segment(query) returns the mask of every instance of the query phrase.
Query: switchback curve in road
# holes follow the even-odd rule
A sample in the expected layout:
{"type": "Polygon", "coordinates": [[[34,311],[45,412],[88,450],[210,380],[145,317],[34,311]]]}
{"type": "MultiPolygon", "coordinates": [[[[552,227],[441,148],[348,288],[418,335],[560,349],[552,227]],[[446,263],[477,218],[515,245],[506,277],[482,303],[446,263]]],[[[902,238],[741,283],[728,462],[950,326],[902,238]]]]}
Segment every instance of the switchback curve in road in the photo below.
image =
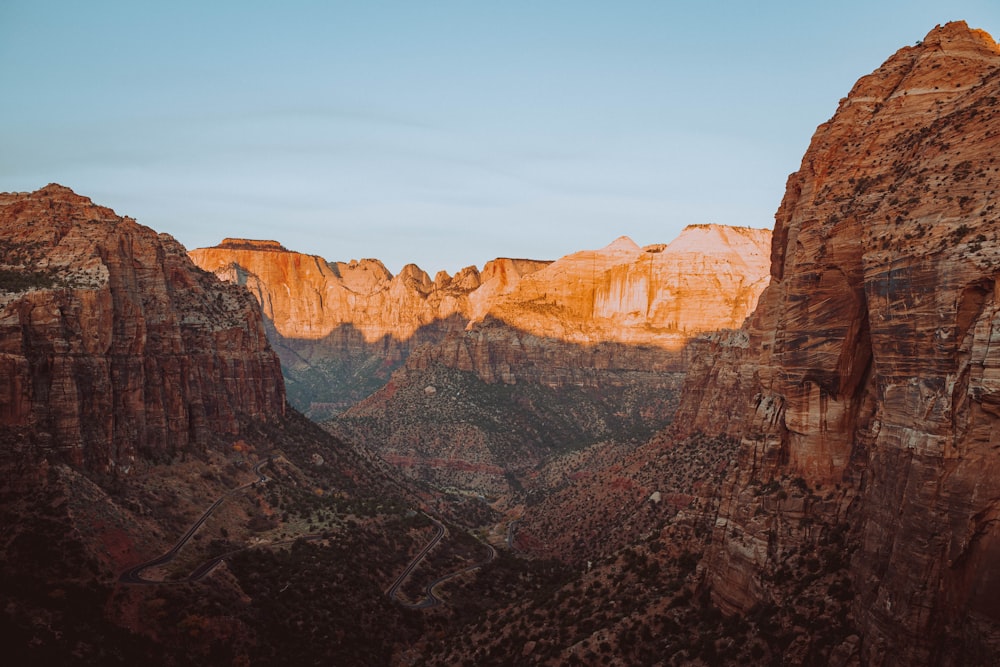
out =
{"type": "Polygon", "coordinates": [[[206,576],[217,565],[227,556],[217,557],[201,565],[185,578],[174,580],[158,580],[146,579],[141,575],[144,570],[171,562],[197,531],[218,507],[228,498],[256,485],[266,483],[270,479],[261,471],[262,467],[273,460],[276,456],[268,456],[254,465],[253,470],[258,476],[257,480],[242,485],[228,491],[213,502],[191,526],[187,531],[173,546],[170,550],[155,558],[128,569],[119,576],[119,582],[124,584],[141,585],[172,583],[184,583],[198,581],[206,576]]]}
{"type": "Polygon", "coordinates": [[[490,552],[486,559],[438,578],[427,584],[424,590],[424,599],[415,603],[405,602],[399,599],[398,594],[399,589],[417,566],[421,563],[429,552],[445,536],[445,525],[438,520],[427,516],[437,527],[436,533],[427,544],[411,561],[386,592],[388,597],[402,606],[412,609],[426,609],[440,604],[441,600],[435,596],[433,589],[439,585],[451,579],[480,568],[493,561],[497,554],[496,549],[491,545],[483,543],[490,552]]]}

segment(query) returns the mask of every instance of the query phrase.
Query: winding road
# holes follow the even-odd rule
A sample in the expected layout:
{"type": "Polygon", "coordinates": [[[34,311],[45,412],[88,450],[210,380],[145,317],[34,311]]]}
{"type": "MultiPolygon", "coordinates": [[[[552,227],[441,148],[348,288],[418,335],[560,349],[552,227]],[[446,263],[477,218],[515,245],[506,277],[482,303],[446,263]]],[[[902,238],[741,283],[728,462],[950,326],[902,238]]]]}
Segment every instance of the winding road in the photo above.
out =
{"type": "Polygon", "coordinates": [[[198,581],[206,576],[220,562],[232,554],[227,554],[215,558],[200,565],[190,574],[185,578],[174,580],[157,580],[147,579],[142,576],[142,572],[146,569],[166,564],[172,561],[197,531],[218,507],[227,499],[232,496],[256,485],[265,483],[270,479],[260,470],[263,466],[272,461],[273,456],[268,456],[254,465],[253,472],[258,475],[258,479],[230,490],[216,500],[192,525],[170,550],[155,558],[135,566],[120,574],[119,581],[126,584],[147,584],[182,583],[198,581]]]}
{"type": "MultiPolygon", "coordinates": [[[[151,585],[196,582],[207,576],[219,563],[249,547],[237,549],[215,557],[202,563],[187,576],[179,579],[166,580],[145,578],[142,573],[148,569],[167,564],[174,560],[187,543],[204,523],[225,500],[254,486],[265,483],[270,480],[262,471],[262,467],[278,457],[268,456],[253,466],[252,470],[258,476],[256,480],[231,489],[214,501],[167,552],[157,557],[129,568],[119,575],[119,583],[134,585],[151,585]]],[[[493,546],[483,542],[488,551],[486,559],[440,577],[430,582],[424,589],[424,599],[419,602],[411,603],[399,599],[399,590],[417,567],[421,564],[428,554],[447,535],[447,529],[441,521],[424,514],[436,526],[435,534],[411,561],[385,592],[390,599],[405,607],[413,609],[423,609],[435,606],[443,602],[433,593],[436,587],[452,579],[485,566],[495,560],[497,552],[493,546]]],[[[512,546],[513,527],[516,521],[508,526],[507,545],[512,546]]],[[[297,539],[318,540],[322,535],[304,535],[297,539]]],[[[288,540],[261,546],[275,546],[296,541],[288,540]]]]}
{"type": "Polygon", "coordinates": [[[506,543],[508,550],[515,552],[520,550],[514,545],[516,525],[521,519],[516,519],[508,523],[506,535],[506,543]]]}
{"type": "Polygon", "coordinates": [[[439,585],[451,579],[480,568],[493,561],[497,554],[496,549],[491,545],[483,543],[489,551],[488,557],[484,560],[438,578],[427,584],[424,590],[424,599],[415,603],[406,602],[398,598],[398,591],[417,566],[422,562],[432,548],[437,545],[446,533],[445,525],[436,519],[425,514],[435,525],[437,529],[436,533],[431,539],[407,566],[386,592],[387,597],[405,607],[412,609],[423,609],[432,607],[441,603],[440,599],[435,596],[434,589],[439,585]]]}
{"type": "Polygon", "coordinates": [[[436,529],[435,534],[414,558],[410,562],[385,593],[389,598],[396,601],[405,606],[417,607],[401,601],[398,598],[398,590],[413,571],[423,560],[432,548],[437,545],[446,533],[445,525],[437,520],[425,514],[435,525],[436,529]]]}

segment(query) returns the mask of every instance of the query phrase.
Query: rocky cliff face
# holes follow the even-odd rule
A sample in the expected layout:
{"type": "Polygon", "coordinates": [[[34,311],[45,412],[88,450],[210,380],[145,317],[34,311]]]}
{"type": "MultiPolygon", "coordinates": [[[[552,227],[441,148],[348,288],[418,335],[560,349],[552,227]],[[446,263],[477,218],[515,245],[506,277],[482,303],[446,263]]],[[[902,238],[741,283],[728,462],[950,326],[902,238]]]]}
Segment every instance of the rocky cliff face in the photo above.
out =
{"type": "Polygon", "coordinates": [[[471,266],[453,276],[441,271],[433,280],[416,265],[408,265],[394,277],[379,260],[369,259],[335,262],[287,250],[276,242],[228,239],[218,246],[189,252],[195,263],[225,280],[246,286],[261,304],[272,343],[281,357],[291,403],[316,419],[337,414],[382,386],[413,350],[425,344],[438,342],[451,332],[462,330],[471,319],[486,312],[495,297],[513,288],[522,276],[544,266],[549,262],[500,258],[486,264],[482,272],[471,266]]]}
{"type": "Polygon", "coordinates": [[[520,277],[516,285],[484,295],[481,287],[469,293],[468,302],[477,305],[465,327],[415,351],[386,385],[327,425],[342,438],[366,444],[411,476],[440,485],[499,495],[535,484],[532,471],[539,463],[598,442],[638,443],[664,426],[673,415],[686,359],[680,348],[696,331],[740,324],[753,306],[767,276],[769,231],[696,225],[685,230],[672,244],[641,248],[625,237],[600,250],[575,253],[520,277]]]}
{"type": "Polygon", "coordinates": [[[858,595],[853,612],[862,635],[861,658],[867,664],[985,664],[1000,649],[1000,612],[995,565],[1000,557],[1000,456],[997,444],[1000,420],[1000,301],[997,286],[1000,263],[996,193],[1000,186],[1000,49],[987,34],[954,22],[932,30],[921,44],[901,49],[872,74],[860,79],[831,120],[819,127],[777,213],[772,250],[771,284],[745,333],[745,352],[716,347],[731,359],[700,361],[688,382],[708,385],[699,395],[711,396],[755,378],[753,392],[701,409],[685,407],[701,427],[732,410],[742,414],[740,427],[724,416],[722,430],[737,429],[743,435],[738,469],[724,498],[708,572],[715,599],[727,610],[746,610],[759,601],[783,601],[774,577],[796,552],[836,543],[825,529],[849,525],[850,576],[858,595]]]}
{"type": "Polygon", "coordinates": [[[670,244],[640,247],[624,236],[602,250],[575,252],[524,278],[515,289],[498,299],[489,314],[516,328],[538,335],[580,344],[615,342],[679,350],[694,333],[740,326],[754,308],[768,278],[770,230],[695,224],[684,229],[670,244]]]}
{"type": "MultiPolygon", "coordinates": [[[[770,231],[702,224],[689,227],[672,243],[641,248],[624,236],[602,250],[578,252],[553,262],[501,258],[487,263],[481,272],[470,266],[452,277],[442,271],[433,279],[413,264],[394,277],[376,260],[329,263],[321,258],[287,251],[276,242],[228,239],[217,247],[191,251],[191,257],[201,267],[249,288],[262,305],[273,343],[281,356],[292,402],[316,418],[342,411],[382,386],[412,352],[428,343],[443,346],[416,363],[426,365],[429,359],[476,373],[487,382],[512,382],[517,373],[554,385],[574,367],[610,367],[608,343],[677,351],[693,333],[738,326],[752,310],[767,278],[770,231]],[[569,347],[551,342],[597,347],[583,354],[587,359],[558,359],[569,347]],[[497,321],[508,326],[498,337],[497,321]],[[546,367],[555,372],[542,380],[546,367]]],[[[635,357],[623,347],[616,354],[635,357]]]]}
{"type": "Polygon", "coordinates": [[[471,266],[452,276],[440,271],[433,281],[428,274],[415,265],[408,265],[394,277],[380,261],[374,259],[346,262],[328,262],[319,257],[289,251],[276,242],[227,239],[220,246],[193,250],[189,255],[197,265],[230,281],[245,285],[259,301],[266,316],[283,339],[321,340],[348,326],[367,343],[375,343],[386,338],[402,341],[410,339],[423,329],[456,316],[468,321],[477,309],[469,301],[469,294],[478,292],[476,304],[488,304],[491,298],[514,287],[522,275],[534,271],[548,263],[528,260],[499,259],[487,264],[481,272],[471,266]]]}
{"type": "Polygon", "coordinates": [[[10,456],[25,456],[30,452],[60,458],[98,473],[123,474],[140,458],[159,459],[205,445],[213,436],[239,434],[242,418],[271,419],[284,414],[285,403],[278,359],[267,343],[258,307],[244,290],[223,283],[194,267],[181,244],[55,184],[34,193],[0,194],[0,424],[10,456]]]}

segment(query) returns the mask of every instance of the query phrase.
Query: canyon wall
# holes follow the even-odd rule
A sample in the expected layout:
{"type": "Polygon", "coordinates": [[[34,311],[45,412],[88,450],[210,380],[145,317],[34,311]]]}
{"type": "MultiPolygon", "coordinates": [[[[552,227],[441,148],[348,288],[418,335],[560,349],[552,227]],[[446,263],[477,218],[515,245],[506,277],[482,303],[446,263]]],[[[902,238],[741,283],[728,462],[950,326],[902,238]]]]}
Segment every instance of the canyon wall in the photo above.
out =
{"type": "Polygon", "coordinates": [[[699,224],[686,228],[674,242],[642,248],[624,236],[603,249],[573,253],[554,262],[501,258],[487,263],[481,271],[471,266],[452,276],[440,271],[433,279],[413,264],[394,276],[377,260],[334,262],[286,250],[276,242],[228,239],[216,247],[190,251],[195,263],[229,281],[246,286],[261,304],[272,343],[281,356],[291,402],[315,419],[337,414],[379,389],[416,349],[422,351],[416,366],[441,363],[477,373],[486,382],[513,382],[516,375],[554,385],[573,375],[572,368],[644,367],[653,358],[652,366],[678,368],[682,345],[696,332],[739,326],[752,309],[767,280],[770,231],[699,224]]]}
{"type": "Polygon", "coordinates": [[[415,349],[463,329],[474,316],[484,313],[496,296],[512,289],[523,275],[537,270],[549,262],[500,258],[486,264],[481,272],[471,266],[452,276],[440,271],[433,280],[416,265],[408,265],[395,277],[375,258],[331,263],[319,257],[289,251],[276,242],[228,239],[218,246],[190,251],[194,263],[227,281],[246,286],[261,304],[270,341],[281,358],[290,402],[315,420],[336,415],[378,389],[415,349]]]}
{"type": "Polygon", "coordinates": [[[715,601],[728,611],[744,610],[760,602],[784,602],[774,577],[794,552],[831,544],[824,527],[849,526],[849,539],[842,545],[857,596],[853,611],[861,637],[861,660],[866,664],[984,664],[1000,650],[1000,599],[995,565],[1000,557],[1000,360],[996,344],[1000,337],[1000,246],[996,194],[1000,184],[1000,49],[986,33],[955,22],[933,30],[918,45],[901,49],[872,74],[859,80],[831,120],[818,127],[799,171],[791,176],[775,222],[770,283],[738,346],[702,343],[707,356],[694,366],[687,382],[693,400],[714,397],[707,406],[682,405],[694,428],[738,431],[742,437],[738,471],[730,477],[706,571],[715,601]],[[810,491],[805,499],[790,493],[795,485],[810,491]]]}
{"type": "Polygon", "coordinates": [[[601,250],[573,253],[524,278],[515,289],[500,297],[488,313],[512,326],[534,334],[580,344],[612,342],[679,350],[694,333],[740,326],[753,310],[768,278],[770,230],[710,225],[690,225],[672,243],[640,247],[624,236],[601,250]]]}
{"type": "Polygon", "coordinates": [[[56,184],[34,192],[0,194],[0,423],[7,455],[15,457],[33,454],[56,457],[100,474],[124,475],[138,459],[160,460],[190,449],[204,448],[213,437],[239,434],[243,419],[271,420],[284,414],[285,399],[278,358],[267,343],[259,308],[243,289],[223,283],[193,265],[181,244],[56,184]]]}
{"type": "Polygon", "coordinates": [[[686,359],[684,343],[700,332],[742,325],[768,279],[770,230],[695,224],[685,229],[672,243],[641,247],[623,236],[604,248],[573,253],[554,262],[506,259],[490,261],[481,272],[470,266],[452,277],[442,271],[433,279],[412,264],[394,277],[376,259],[337,263],[283,249],[277,242],[228,239],[218,247],[191,251],[194,262],[223,278],[247,287],[261,303],[271,339],[282,358],[290,399],[316,420],[335,415],[325,426],[338,436],[369,447],[409,475],[442,486],[500,495],[518,488],[535,465],[554,456],[603,441],[639,442],[668,423],[675,410],[686,359]]]}

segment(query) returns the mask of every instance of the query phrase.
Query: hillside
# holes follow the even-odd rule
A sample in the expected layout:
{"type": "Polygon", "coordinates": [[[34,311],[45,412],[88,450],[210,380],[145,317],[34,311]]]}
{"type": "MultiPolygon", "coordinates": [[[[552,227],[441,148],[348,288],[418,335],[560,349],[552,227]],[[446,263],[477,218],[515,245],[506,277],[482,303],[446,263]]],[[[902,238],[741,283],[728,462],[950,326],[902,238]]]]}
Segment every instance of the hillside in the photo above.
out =
{"type": "Polygon", "coordinates": [[[265,337],[259,308],[248,293],[196,268],[177,242],[55,184],[35,192],[0,194],[0,524],[1,597],[0,628],[10,664],[285,664],[291,660],[368,664],[388,662],[395,638],[419,636],[420,621],[381,594],[434,531],[430,520],[411,509],[420,501],[388,476],[382,464],[337,441],[286,405],[279,364],[265,337]],[[348,634],[316,634],[329,632],[331,619],[348,634]]]}

